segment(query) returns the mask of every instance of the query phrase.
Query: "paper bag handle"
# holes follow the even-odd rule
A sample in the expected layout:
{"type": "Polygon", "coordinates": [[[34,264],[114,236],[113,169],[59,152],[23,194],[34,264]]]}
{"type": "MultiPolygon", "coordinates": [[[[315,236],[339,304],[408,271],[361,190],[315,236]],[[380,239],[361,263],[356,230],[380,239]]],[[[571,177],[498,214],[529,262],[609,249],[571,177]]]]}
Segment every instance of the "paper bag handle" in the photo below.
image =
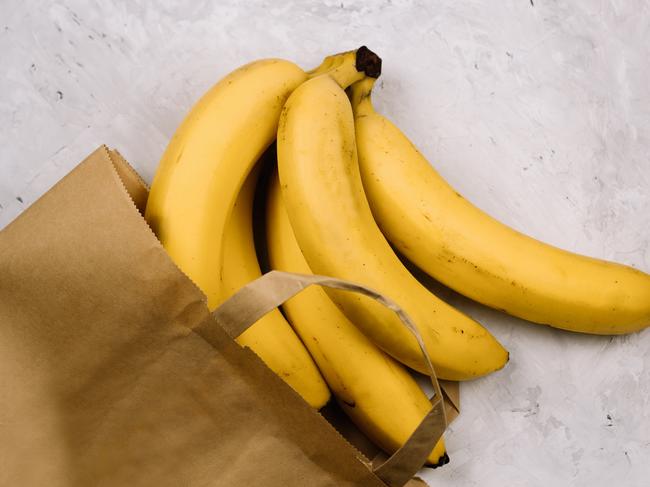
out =
{"type": "MultiPolygon", "coordinates": [[[[380,465],[371,468],[375,475],[390,487],[400,487],[410,480],[426,461],[428,456],[443,433],[447,424],[442,393],[436,377],[434,369],[422,338],[416,326],[403,309],[389,298],[365,286],[336,278],[316,275],[308,275],[278,271],[271,271],[243,287],[213,311],[212,315],[217,322],[233,339],[237,337],[263,316],[277,307],[309,286],[314,284],[336,289],[357,292],[376,300],[396,313],[415,338],[424,357],[434,390],[434,394],[431,398],[432,408],[402,446],[380,465]]],[[[211,333],[206,322],[194,330],[206,338],[211,333]]]]}

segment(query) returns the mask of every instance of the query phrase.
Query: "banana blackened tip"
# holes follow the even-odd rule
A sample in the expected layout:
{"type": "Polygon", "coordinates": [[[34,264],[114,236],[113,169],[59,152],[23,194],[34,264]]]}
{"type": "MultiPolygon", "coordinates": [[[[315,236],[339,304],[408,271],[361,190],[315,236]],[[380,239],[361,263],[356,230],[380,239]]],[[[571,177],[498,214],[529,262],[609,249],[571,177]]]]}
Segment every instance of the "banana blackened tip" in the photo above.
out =
{"type": "Polygon", "coordinates": [[[430,466],[430,468],[434,469],[442,466],[448,464],[450,460],[448,455],[446,451],[440,458],[438,462],[435,464],[428,465],[430,466]]]}
{"type": "Polygon", "coordinates": [[[356,63],[355,63],[357,71],[364,72],[368,77],[377,78],[381,75],[381,69],[382,61],[380,57],[365,46],[362,46],[356,50],[356,63]]]}
{"type": "Polygon", "coordinates": [[[316,408],[320,414],[321,413],[322,413],[330,406],[332,402],[331,398],[328,398],[327,402],[321,406],[317,408],[316,408]]]}

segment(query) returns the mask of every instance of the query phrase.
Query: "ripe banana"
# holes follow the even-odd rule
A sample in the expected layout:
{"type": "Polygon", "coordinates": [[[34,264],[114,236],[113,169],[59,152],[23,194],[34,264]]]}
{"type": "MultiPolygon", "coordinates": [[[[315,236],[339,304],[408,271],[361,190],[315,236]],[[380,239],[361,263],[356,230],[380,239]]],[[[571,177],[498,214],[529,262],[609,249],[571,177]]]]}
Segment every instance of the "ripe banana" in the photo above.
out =
{"type": "MultiPolygon", "coordinates": [[[[332,78],[326,75],[310,79],[293,92],[285,104],[278,128],[278,165],[283,196],[298,243],[310,267],[315,273],[340,277],[365,284],[390,297],[401,305],[418,326],[439,377],[452,380],[465,380],[481,376],[503,367],[508,357],[506,350],[479,324],[434,296],[409,273],[396,256],[374,221],[364,193],[357,160],[352,110],[346,94],[332,78]]],[[[417,343],[393,313],[369,298],[338,291],[327,291],[352,322],[364,327],[363,332],[385,351],[403,363],[423,373],[426,369],[417,343]]]]}
{"type": "Polygon", "coordinates": [[[275,137],[278,118],[283,104],[293,90],[307,79],[307,74],[295,64],[281,59],[265,59],[248,64],[230,73],[206,93],[191,110],[172,138],[160,162],[152,184],[146,208],[145,217],[172,259],[199,287],[207,296],[210,308],[216,307],[221,301],[220,276],[222,234],[235,199],[249,171],[275,137]]]}
{"type": "MultiPolygon", "coordinates": [[[[314,408],[319,409],[327,403],[330,397],[330,392],[313,360],[300,340],[280,311],[276,309],[261,318],[236,339],[239,344],[250,348],[278,375],[297,392],[314,408]]],[[[222,298],[226,299],[243,286],[261,276],[253,238],[253,204],[260,166],[258,164],[250,173],[240,191],[226,226],[223,241],[222,298]]]]}
{"type": "MultiPolygon", "coordinates": [[[[278,120],[283,105],[291,92],[308,78],[308,74],[293,63],[278,59],[255,61],[232,72],[206,93],[192,109],[174,135],[163,156],[153,181],[146,208],[145,217],[172,259],[198,286],[207,296],[209,308],[215,308],[221,301],[222,234],[236,197],[249,171],[276,136],[278,120]]],[[[364,76],[363,71],[373,68],[367,58],[368,49],[362,48],[328,58],[327,74],[345,87],[364,76]]],[[[314,72],[319,74],[325,69],[317,68],[314,72]]]]}
{"type": "MultiPolygon", "coordinates": [[[[298,334],[316,362],[341,407],[362,432],[390,455],[403,444],[430,409],[431,404],[416,382],[402,365],[380,350],[354,326],[330,299],[322,288],[312,287],[303,291],[283,305],[283,309],[294,329],[298,334]]],[[[312,274],[297,243],[283,202],[277,173],[272,177],[267,198],[266,217],[267,244],[270,265],[274,269],[305,274],[312,274]]],[[[448,462],[442,437],[428,458],[430,464],[436,466],[448,462]]]]}
{"type": "Polygon", "coordinates": [[[437,280],[478,302],[531,321],[579,332],[599,334],[621,334],[639,330],[650,325],[650,275],[627,266],[574,254],[543,243],[520,233],[497,221],[474,206],[449,186],[400,130],[384,117],[374,111],[371,101],[372,78],[356,83],[351,89],[360,166],[363,183],[373,213],[381,229],[391,243],[410,260],[437,280]]]}

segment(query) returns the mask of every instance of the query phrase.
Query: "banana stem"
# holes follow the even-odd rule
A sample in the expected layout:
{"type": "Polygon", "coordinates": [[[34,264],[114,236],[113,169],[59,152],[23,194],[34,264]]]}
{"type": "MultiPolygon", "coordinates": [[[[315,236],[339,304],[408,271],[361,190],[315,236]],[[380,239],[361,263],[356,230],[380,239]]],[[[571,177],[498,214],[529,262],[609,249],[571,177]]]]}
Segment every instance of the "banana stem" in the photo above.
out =
{"type": "Polygon", "coordinates": [[[330,55],[325,57],[322,62],[319,66],[313,69],[306,72],[309,78],[315,77],[325,73],[337,66],[342,62],[342,57],[346,54],[354,51],[347,51],[330,55]]]}
{"type": "Polygon", "coordinates": [[[371,93],[375,83],[376,78],[367,77],[353,84],[348,88],[349,96],[355,118],[361,116],[365,116],[370,114],[374,111],[371,99],[371,93]]]}
{"type": "Polygon", "coordinates": [[[307,71],[306,72],[309,78],[315,77],[325,73],[326,72],[331,69],[334,61],[340,55],[331,55],[324,58],[321,64],[315,68],[307,71]]]}
{"type": "Polygon", "coordinates": [[[334,79],[344,90],[353,83],[362,79],[365,77],[365,73],[357,69],[356,62],[356,51],[352,51],[342,55],[340,63],[327,72],[327,75],[334,79]]]}
{"type": "Polygon", "coordinates": [[[381,59],[374,53],[364,46],[354,51],[350,51],[326,57],[320,66],[308,72],[310,78],[326,74],[331,77],[344,89],[367,76],[374,78],[378,77],[381,72],[381,59]]]}

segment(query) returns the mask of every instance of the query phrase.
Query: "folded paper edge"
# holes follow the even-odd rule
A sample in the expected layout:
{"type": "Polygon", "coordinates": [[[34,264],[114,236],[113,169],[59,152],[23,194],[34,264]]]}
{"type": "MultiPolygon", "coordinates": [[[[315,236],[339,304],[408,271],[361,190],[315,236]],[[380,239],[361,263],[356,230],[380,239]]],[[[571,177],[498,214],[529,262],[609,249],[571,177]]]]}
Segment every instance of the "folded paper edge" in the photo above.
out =
{"type": "Polygon", "coordinates": [[[109,163],[113,170],[113,174],[123,192],[133,206],[141,220],[141,222],[148,231],[160,248],[164,251],[170,261],[182,276],[189,281],[194,288],[199,292],[202,297],[202,301],[208,309],[207,297],[193,279],[184,272],[171,258],[164,249],[162,244],[149,224],[144,217],[144,209],[146,206],[146,198],[149,194],[145,192],[145,199],[142,212],[133,197],[120,173],[118,167],[120,167],[129,173],[132,173],[136,176],[137,184],[143,187],[138,187],[138,191],[144,190],[148,192],[148,186],[137,172],[117,150],[110,149],[103,143],[99,148],[89,155],[89,157],[98,152],[100,152],[104,160],[109,163]],[[110,157],[113,150],[118,157],[110,157]]]}
{"type": "Polygon", "coordinates": [[[117,150],[105,147],[111,161],[122,182],[141,215],[144,215],[148,196],[148,186],[146,183],[135,170],[117,150]]]}

